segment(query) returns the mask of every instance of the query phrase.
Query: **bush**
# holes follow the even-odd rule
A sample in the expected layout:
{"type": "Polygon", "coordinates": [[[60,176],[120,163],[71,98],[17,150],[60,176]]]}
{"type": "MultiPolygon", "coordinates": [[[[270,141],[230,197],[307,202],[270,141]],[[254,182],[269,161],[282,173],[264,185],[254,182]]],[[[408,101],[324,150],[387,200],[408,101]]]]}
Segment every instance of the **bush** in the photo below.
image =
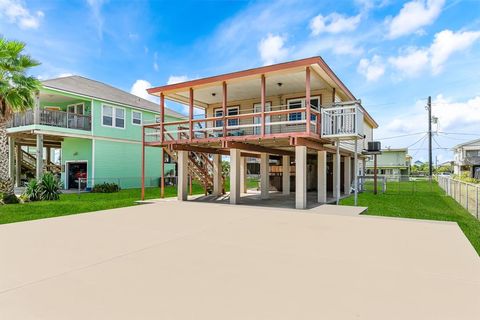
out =
{"type": "Polygon", "coordinates": [[[92,192],[95,193],[112,193],[120,191],[120,186],[115,183],[103,183],[101,184],[97,184],[93,187],[92,192]]]}
{"type": "Polygon", "coordinates": [[[43,200],[58,200],[61,193],[62,184],[61,183],[52,173],[45,173],[42,177],[38,183],[39,185],[40,199],[43,200]]]}
{"type": "Polygon", "coordinates": [[[36,179],[31,179],[26,186],[26,188],[24,194],[25,198],[29,200],[30,201],[37,201],[41,200],[40,187],[40,185],[36,179]]]}
{"type": "Polygon", "coordinates": [[[2,200],[3,203],[6,204],[15,204],[19,203],[19,200],[16,195],[12,194],[6,194],[8,195],[3,195],[2,200]]]}

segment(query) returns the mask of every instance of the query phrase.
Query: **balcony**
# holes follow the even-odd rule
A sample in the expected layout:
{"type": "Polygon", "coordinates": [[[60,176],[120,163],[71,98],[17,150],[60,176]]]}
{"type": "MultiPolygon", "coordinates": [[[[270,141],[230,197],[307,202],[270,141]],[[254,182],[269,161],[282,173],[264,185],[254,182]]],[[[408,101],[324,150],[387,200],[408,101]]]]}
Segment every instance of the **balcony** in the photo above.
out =
{"type": "Polygon", "coordinates": [[[23,113],[15,113],[10,121],[8,125],[9,128],[13,128],[37,124],[54,127],[64,128],[88,131],[91,131],[91,116],[78,114],[75,114],[62,111],[41,109],[38,112],[38,121],[35,121],[35,114],[34,110],[29,110],[23,113]]]}
{"type": "Polygon", "coordinates": [[[144,125],[144,141],[148,144],[171,144],[192,142],[197,143],[209,143],[224,140],[272,139],[281,138],[289,138],[293,136],[302,136],[319,139],[323,138],[350,139],[363,135],[363,113],[359,102],[346,102],[328,106],[322,106],[319,112],[315,106],[311,106],[310,111],[305,108],[290,108],[286,105],[270,106],[266,112],[257,112],[253,109],[241,109],[235,114],[230,114],[223,116],[200,118],[171,122],[148,124],[144,125]],[[307,128],[307,112],[310,112],[309,128],[307,128]],[[163,126],[163,137],[161,132],[163,126]]]}
{"type": "Polygon", "coordinates": [[[351,139],[354,137],[358,137],[363,135],[363,112],[358,102],[349,102],[345,103],[337,103],[329,107],[321,108],[321,114],[322,118],[321,125],[321,136],[325,138],[346,139],[351,139]]]}

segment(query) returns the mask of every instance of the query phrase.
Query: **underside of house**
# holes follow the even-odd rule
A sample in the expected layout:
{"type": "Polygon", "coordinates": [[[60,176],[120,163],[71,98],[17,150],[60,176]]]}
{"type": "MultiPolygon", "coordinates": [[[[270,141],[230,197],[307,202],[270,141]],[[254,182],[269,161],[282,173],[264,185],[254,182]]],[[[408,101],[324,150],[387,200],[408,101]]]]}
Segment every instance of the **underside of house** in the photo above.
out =
{"type": "Polygon", "coordinates": [[[205,183],[206,194],[210,188],[215,196],[221,194],[226,176],[222,178],[221,165],[222,156],[230,157],[230,204],[241,203],[241,196],[246,190],[247,158],[258,158],[260,170],[260,191],[262,200],[270,197],[270,190],[280,191],[285,195],[295,192],[295,208],[307,208],[307,192],[311,191],[317,194],[316,200],[321,203],[328,202],[330,197],[337,201],[342,194],[350,194],[362,157],[361,153],[373,136],[373,129],[378,126],[360,103],[320,57],[306,59],[148,89],[149,93],[160,97],[161,118],[159,123],[143,126],[143,147],[160,147],[178,161],[178,199],[188,200],[187,187],[189,175],[205,183]],[[188,105],[189,118],[181,121],[167,122],[162,117],[166,99],[188,105]]]}

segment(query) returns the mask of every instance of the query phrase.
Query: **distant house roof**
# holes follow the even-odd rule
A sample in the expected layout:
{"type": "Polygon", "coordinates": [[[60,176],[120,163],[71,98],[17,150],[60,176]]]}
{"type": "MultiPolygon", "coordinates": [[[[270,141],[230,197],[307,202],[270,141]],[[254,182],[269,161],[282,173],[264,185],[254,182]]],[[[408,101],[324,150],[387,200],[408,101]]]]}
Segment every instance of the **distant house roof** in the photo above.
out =
{"type": "MultiPolygon", "coordinates": [[[[147,100],[104,83],[76,75],[71,76],[61,77],[42,81],[43,86],[47,88],[56,89],[69,92],[74,94],[78,94],[122,104],[154,112],[159,112],[159,105],[147,100]]],[[[183,118],[186,116],[167,108],[165,110],[165,115],[179,118],[183,118]]]]}
{"type": "Polygon", "coordinates": [[[385,149],[381,149],[381,152],[408,152],[408,148],[387,148],[385,149]]]}
{"type": "Polygon", "coordinates": [[[478,145],[480,148],[480,139],[476,139],[474,140],[468,141],[457,145],[452,148],[454,149],[461,148],[461,147],[469,145],[478,145]]]}
{"type": "Polygon", "coordinates": [[[422,161],[418,160],[413,163],[416,165],[423,165],[424,163],[422,161]]]}

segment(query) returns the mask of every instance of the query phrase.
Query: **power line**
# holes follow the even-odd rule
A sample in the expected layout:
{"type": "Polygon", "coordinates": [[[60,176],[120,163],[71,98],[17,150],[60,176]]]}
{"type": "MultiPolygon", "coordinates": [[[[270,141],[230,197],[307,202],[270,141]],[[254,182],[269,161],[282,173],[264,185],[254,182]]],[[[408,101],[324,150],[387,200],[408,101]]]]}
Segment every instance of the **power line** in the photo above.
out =
{"type": "Polygon", "coordinates": [[[480,134],[478,133],[460,133],[444,132],[440,131],[437,133],[441,133],[447,135],[463,135],[476,136],[480,136],[480,134]]]}
{"type": "Polygon", "coordinates": [[[403,137],[412,136],[420,134],[425,134],[425,132],[416,132],[418,133],[407,134],[395,136],[388,137],[384,138],[380,138],[376,140],[385,140],[399,138],[403,137]]]}
{"type": "MultiPolygon", "coordinates": [[[[423,140],[428,136],[426,134],[421,137],[421,138],[410,145],[406,147],[407,149],[413,146],[423,140]]],[[[423,141],[422,144],[423,146],[423,141]]]]}

